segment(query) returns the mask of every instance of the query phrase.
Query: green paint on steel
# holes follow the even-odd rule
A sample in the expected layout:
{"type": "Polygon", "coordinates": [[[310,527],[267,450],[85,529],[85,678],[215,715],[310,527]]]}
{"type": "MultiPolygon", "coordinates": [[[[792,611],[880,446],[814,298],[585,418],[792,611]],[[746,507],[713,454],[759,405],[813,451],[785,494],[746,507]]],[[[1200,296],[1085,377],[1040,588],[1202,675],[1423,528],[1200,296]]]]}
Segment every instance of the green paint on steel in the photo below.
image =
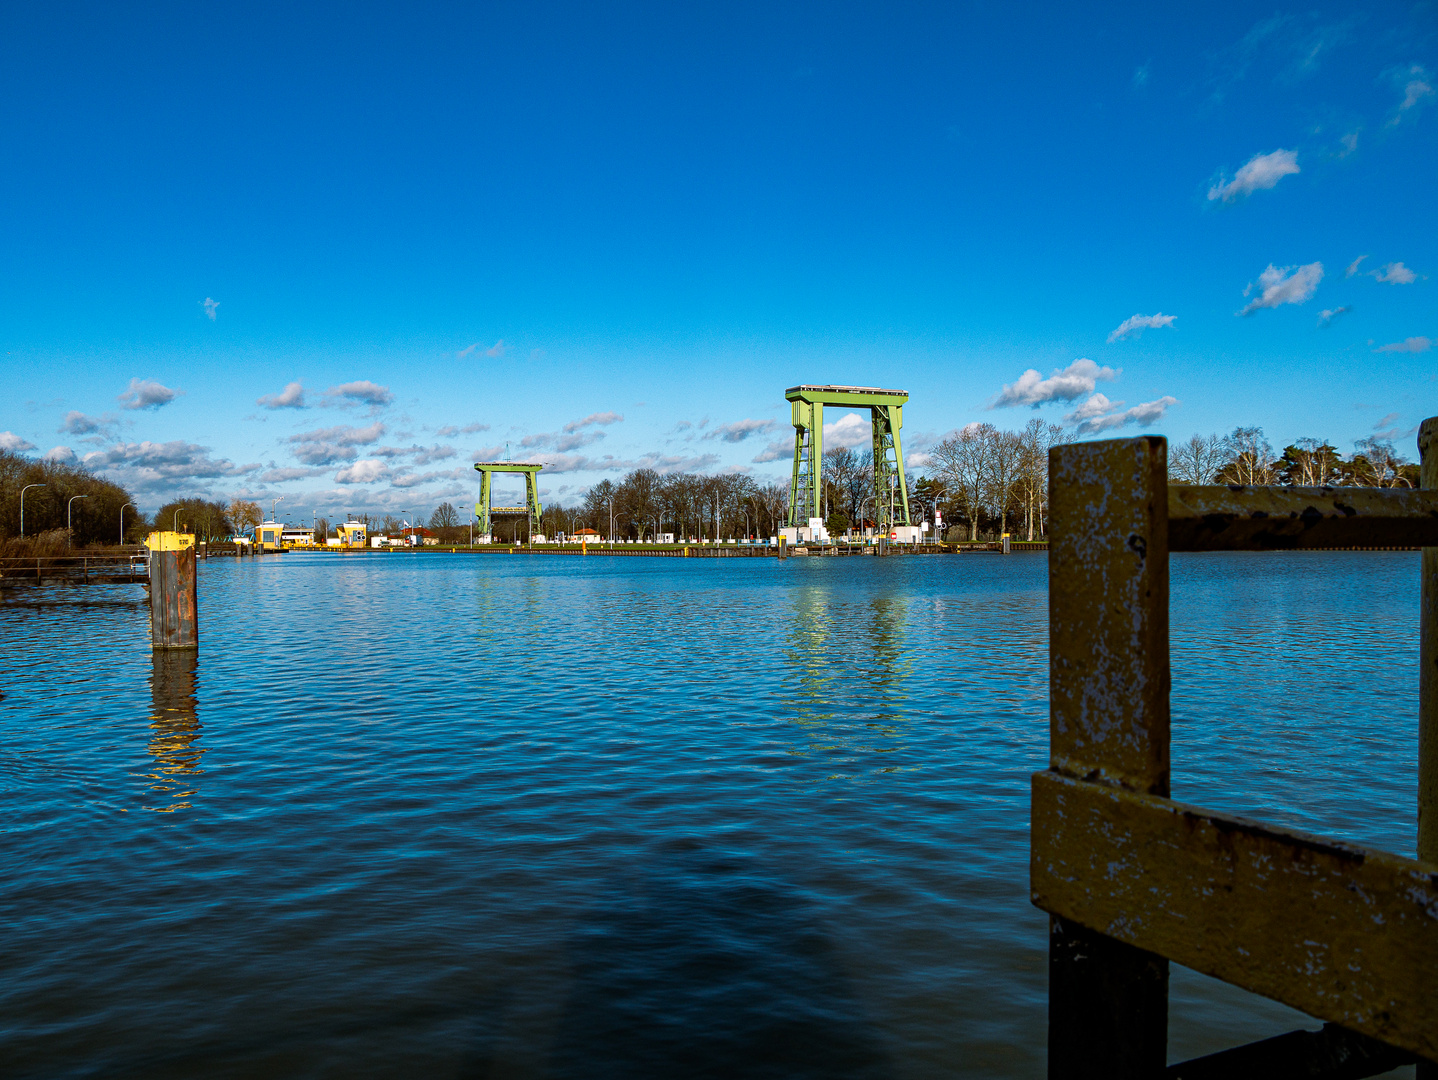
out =
{"type": "Polygon", "coordinates": [[[542,510],[537,491],[537,473],[543,468],[541,464],[504,462],[478,462],[472,467],[481,474],[481,491],[480,500],[475,506],[475,514],[479,521],[479,535],[491,536],[491,519],[494,514],[528,516],[531,534],[540,531],[542,510]],[[524,474],[526,486],[526,505],[521,507],[492,506],[491,501],[491,480],[494,473],[524,474]]]}
{"type": "Polygon", "coordinates": [[[909,400],[906,390],[828,385],[801,385],[787,389],[785,397],[791,403],[795,442],[788,522],[789,527],[805,526],[809,517],[821,517],[824,406],[870,409],[871,418],[871,443],[874,473],[872,491],[873,517],[881,534],[887,534],[893,527],[910,525],[910,517],[900,438],[903,405],[909,400]]]}

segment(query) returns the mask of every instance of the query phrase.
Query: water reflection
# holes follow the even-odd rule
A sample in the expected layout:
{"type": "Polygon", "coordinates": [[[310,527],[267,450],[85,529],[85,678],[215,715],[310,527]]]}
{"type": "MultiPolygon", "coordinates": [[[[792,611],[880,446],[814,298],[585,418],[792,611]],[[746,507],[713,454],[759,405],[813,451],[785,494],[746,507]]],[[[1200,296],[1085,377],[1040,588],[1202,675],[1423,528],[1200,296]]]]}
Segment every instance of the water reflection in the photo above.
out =
{"type": "MultiPolygon", "coordinates": [[[[789,675],[794,685],[793,695],[786,700],[796,725],[809,730],[816,741],[789,750],[800,757],[821,753],[835,755],[836,764],[851,765],[861,761],[858,755],[887,754],[900,747],[886,740],[898,739],[909,718],[910,696],[907,687],[914,666],[906,652],[907,601],[901,597],[874,595],[861,604],[836,599],[828,585],[816,584],[794,590],[789,636],[789,675]]],[[[852,779],[849,772],[837,772],[828,779],[852,779]]]]}
{"type": "Polygon", "coordinates": [[[145,809],[160,812],[171,812],[192,807],[190,800],[198,792],[193,779],[203,772],[200,767],[205,748],[193,745],[201,734],[196,695],[198,652],[192,649],[158,650],[153,653],[151,682],[152,710],[150,717],[151,737],[147,748],[155,762],[153,771],[146,773],[148,796],[158,805],[145,805],[145,809]]]}

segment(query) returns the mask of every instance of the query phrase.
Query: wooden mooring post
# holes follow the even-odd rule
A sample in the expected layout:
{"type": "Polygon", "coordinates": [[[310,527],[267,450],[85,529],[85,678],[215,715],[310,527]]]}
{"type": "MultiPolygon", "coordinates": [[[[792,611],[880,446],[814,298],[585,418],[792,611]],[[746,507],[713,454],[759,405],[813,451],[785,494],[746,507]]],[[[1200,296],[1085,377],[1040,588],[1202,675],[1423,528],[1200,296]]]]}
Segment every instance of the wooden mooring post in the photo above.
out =
{"type": "Polygon", "coordinates": [[[163,531],[150,533],[144,542],[149,552],[149,593],[153,649],[173,649],[194,648],[198,646],[197,593],[195,537],[191,534],[163,531]]]}
{"type": "Polygon", "coordinates": [[[1050,768],[1032,778],[1031,900],[1050,915],[1049,1077],[1072,1078],[1363,1077],[1417,1061],[1422,1080],[1438,1078],[1438,923],[1438,418],[1421,428],[1423,490],[1169,486],[1166,440],[1148,437],[1055,447],[1051,452],[1049,582],[1051,690],[1050,768]],[[1417,860],[1202,810],[1169,800],[1168,552],[1422,545],[1419,839],[1417,860]],[[1166,1065],[1169,960],[1289,1005],[1326,1022],[1321,1032],[1298,1032],[1173,1066],[1166,1065]]]}

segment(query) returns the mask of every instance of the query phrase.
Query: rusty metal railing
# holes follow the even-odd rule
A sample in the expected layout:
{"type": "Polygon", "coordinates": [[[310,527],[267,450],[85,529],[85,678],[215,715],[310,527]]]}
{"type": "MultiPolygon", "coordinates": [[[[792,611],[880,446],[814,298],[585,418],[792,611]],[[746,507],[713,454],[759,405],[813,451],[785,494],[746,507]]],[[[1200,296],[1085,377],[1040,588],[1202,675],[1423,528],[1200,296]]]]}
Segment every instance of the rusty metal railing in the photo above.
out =
{"type": "Polygon", "coordinates": [[[1033,776],[1031,888],[1033,903],[1050,914],[1049,1077],[1196,1078],[1208,1076],[1369,1076],[1417,1059],[1421,1077],[1438,1077],[1430,1063],[1438,1058],[1438,418],[1420,428],[1423,489],[1169,487],[1165,439],[1150,437],[1061,446],[1051,451],[1049,584],[1051,692],[1050,769],[1033,776]],[[1169,800],[1169,721],[1168,556],[1171,551],[1422,546],[1418,861],[1188,806],[1169,800]],[[1175,1066],[1166,1066],[1169,960],[1294,1007],[1326,1022],[1323,1032],[1299,1032],[1175,1066]]]}

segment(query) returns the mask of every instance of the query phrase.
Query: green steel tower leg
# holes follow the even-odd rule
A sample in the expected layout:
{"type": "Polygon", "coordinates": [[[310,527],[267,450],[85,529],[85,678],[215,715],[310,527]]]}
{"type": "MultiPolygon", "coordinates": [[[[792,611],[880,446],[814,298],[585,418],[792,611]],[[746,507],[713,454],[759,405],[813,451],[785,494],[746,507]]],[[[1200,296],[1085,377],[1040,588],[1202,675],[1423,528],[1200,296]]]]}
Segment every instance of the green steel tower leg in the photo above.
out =
{"type": "Polygon", "coordinates": [[[822,439],[823,403],[795,401],[792,408],[792,421],[795,428],[795,446],[790,498],[789,527],[807,526],[809,517],[819,517],[821,512],[822,439]]]}
{"type": "Polygon", "coordinates": [[[475,509],[476,515],[480,520],[480,534],[487,537],[491,535],[490,513],[491,499],[491,473],[486,470],[481,470],[481,485],[480,500],[475,509]]]}
{"type": "Polygon", "coordinates": [[[875,517],[879,533],[884,536],[897,525],[908,525],[910,520],[899,431],[902,425],[902,406],[875,406],[871,408],[875,517]]]}
{"type": "Polygon", "coordinates": [[[527,506],[530,517],[530,530],[531,536],[542,529],[541,515],[542,511],[537,492],[537,474],[529,471],[526,475],[526,486],[527,506]]]}

